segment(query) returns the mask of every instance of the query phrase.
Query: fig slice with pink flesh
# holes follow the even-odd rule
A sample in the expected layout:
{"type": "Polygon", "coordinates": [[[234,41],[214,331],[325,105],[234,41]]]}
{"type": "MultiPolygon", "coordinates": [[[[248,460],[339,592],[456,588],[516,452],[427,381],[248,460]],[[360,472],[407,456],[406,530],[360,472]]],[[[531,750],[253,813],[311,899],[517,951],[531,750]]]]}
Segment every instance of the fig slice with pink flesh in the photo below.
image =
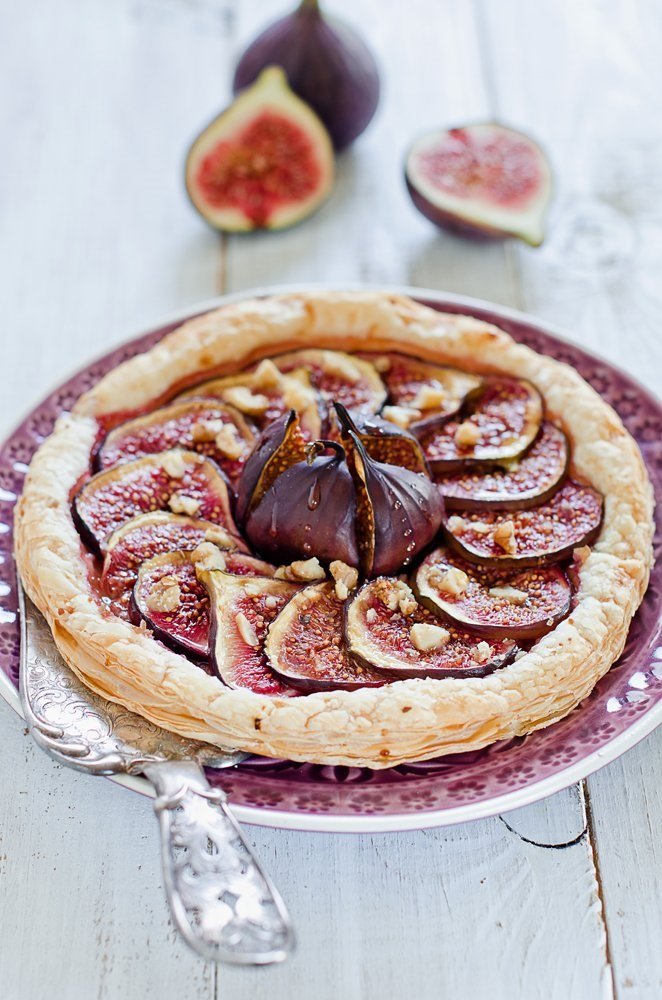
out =
{"type": "Polygon", "coordinates": [[[117,612],[126,608],[140,565],[154,556],[176,551],[189,551],[208,540],[222,548],[249,552],[243,540],[208,521],[162,511],[156,511],[132,518],[114,532],[108,540],[102,573],[102,588],[104,596],[111,598],[113,609],[117,612]]]}
{"type": "Polygon", "coordinates": [[[393,578],[382,577],[364,584],[347,602],[345,612],[345,637],[349,654],[358,662],[383,674],[393,680],[411,678],[481,677],[507,665],[517,653],[517,646],[512,639],[482,639],[450,624],[442,626],[437,616],[416,602],[408,586],[393,578]],[[427,643],[418,641],[415,626],[422,626],[427,643]],[[430,649],[418,648],[430,644],[430,649]]]}
{"type": "MultiPolygon", "coordinates": [[[[132,593],[132,611],[147,624],[157,637],[170,646],[199,658],[209,657],[210,607],[207,591],[196,575],[196,567],[201,565],[193,551],[175,551],[156,556],[141,564],[132,593]]],[[[219,550],[216,561],[222,561],[225,573],[243,577],[254,577],[273,573],[273,567],[243,552],[219,550]]]]}
{"type": "Polygon", "coordinates": [[[285,373],[302,367],[309,371],[311,383],[320,394],[328,409],[336,402],[343,404],[353,415],[378,413],[386,398],[386,389],[378,372],[370,362],[358,356],[339,351],[313,348],[294,351],[272,357],[275,367],[285,373]]]}
{"type": "Polygon", "coordinates": [[[84,542],[95,552],[105,552],[110,535],[129,520],[141,514],[163,510],[195,516],[221,526],[234,536],[240,535],[231,515],[229,492],[226,478],[215,463],[195,453],[175,449],[157,455],[149,456],[97,473],[84,484],[72,500],[72,514],[74,522],[84,542]]]}
{"type": "Polygon", "coordinates": [[[330,138],[322,123],[310,107],[292,92],[281,67],[271,65],[219,115],[194,141],[186,161],[186,186],[193,205],[209,224],[222,231],[245,232],[257,229],[282,229],[301,221],[319,207],[331,192],[334,176],[334,156],[330,138]]]}
{"type": "Polygon", "coordinates": [[[567,438],[563,431],[549,421],[545,421],[538,436],[530,447],[520,458],[489,469],[477,465],[472,468],[436,478],[447,509],[466,510],[485,507],[492,509],[509,510],[523,509],[540,504],[551,498],[561,484],[566,474],[569,461],[570,450],[567,438]]]}
{"type": "Polygon", "coordinates": [[[311,384],[309,372],[304,368],[294,369],[287,373],[280,373],[273,363],[267,359],[252,370],[205,381],[186,390],[178,396],[176,400],[213,399],[229,403],[251,419],[259,428],[265,428],[292,410],[297,411],[303,436],[310,441],[320,436],[322,428],[322,409],[320,396],[311,384]]]}
{"type": "Polygon", "coordinates": [[[291,598],[269,627],[265,648],[271,668],[288,683],[305,691],[341,689],[351,690],[368,686],[382,686],[385,682],[384,676],[350,658],[345,648],[343,636],[343,614],[344,602],[336,597],[334,583],[326,582],[305,587],[291,598]]]}
{"type": "Polygon", "coordinates": [[[568,579],[559,567],[534,567],[508,573],[483,570],[453,556],[443,546],[427,556],[414,575],[412,586],[419,601],[446,621],[451,621],[456,628],[465,629],[487,638],[513,638],[519,641],[538,638],[553,629],[570,612],[572,592],[568,579]]]}
{"type": "Polygon", "coordinates": [[[243,415],[234,407],[219,401],[201,400],[189,400],[172,404],[119,425],[108,434],[97,453],[96,464],[100,470],[176,447],[198,452],[215,460],[232,482],[236,481],[255,440],[255,433],[243,415]]]}
{"type": "Polygon", "coordinates": [[[531,445],[539,431],[543,416],[543,404],[539,391],[530,382],[505,376],[489,376],[484,379],[480,388],[468,395],[462,415],[430,431],[424,431],[420,436],[424,451],[433,474],[442,474],[466,468],[480,462],[500,463],[518,458],[531,445]]]}
{"type": "MultiPolygon", "coordinates": [[[[397,353],[386,353],[377,355],[363,355],[377,366],[388,393],[389,407],[398,407],[397,417],[400,424],[415,433],[440,425],[458,413],[469,393],[479,388],[482,382],[481,377],[455,368],[440,365],[397,353]]],[[[387,406],[384,416],[388,419],[393,419],[387,406]]]]}
{"type": "Polygon", "coordinates": [[[282,580],[255,577],[251,579],[233,576],[218,570],[198,571],[198,575],[209,595],[211,606],[212,627],[211,632],[211,657],[218,676],[228,686],[234,688],[246,688],[258,694],[271,697],[291,697],[299,693],[275,674],[270,668],[265,651],[267,628],[298,589],[296,585],[282,580]]]}
{"type": "Polygon", "coordinates": [[[405,168],[407,186],[414,205],[431,221],[441,227],[473,235],[492,237],[516,236],[533,246],[541,245],[544,235],[544,218],[552,193],[551,169],[543,151],[529,136],[494,122],[472,124],[465,127],[429,132],[418,139],[407,154],[405,168]]]}
{"type": "Polygon", "coordinates": [[[550,500],[534,508],[509,512],[495,511],[488,507],[445,516],[443,525],[448,543],[458,554],[472,563],[496,567],[515,567],[542,566],[561,561],[571,556],[574,548],[593,544],[600,532],[603,513],[603,499],[595,489],[567,479],[550,500]]]}

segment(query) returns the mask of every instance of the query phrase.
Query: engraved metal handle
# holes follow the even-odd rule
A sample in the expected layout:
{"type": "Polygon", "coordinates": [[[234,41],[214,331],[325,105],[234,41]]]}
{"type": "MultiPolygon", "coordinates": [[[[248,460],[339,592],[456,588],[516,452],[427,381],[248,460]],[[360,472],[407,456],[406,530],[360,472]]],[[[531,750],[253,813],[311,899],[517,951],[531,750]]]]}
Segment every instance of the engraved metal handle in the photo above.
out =
{"type": "Polygon", "coordinates": [[[144,771],[158,793],[154,805],[160,824],[166,894],[175,924],[189,945],[206,959],[242,965],[282,962],[294,946],[293,929],[282,899],[254,856],[228,806],[223,790],[210,788],[201,766],[191,762],[167,761],[147,766],[144,771]]]}

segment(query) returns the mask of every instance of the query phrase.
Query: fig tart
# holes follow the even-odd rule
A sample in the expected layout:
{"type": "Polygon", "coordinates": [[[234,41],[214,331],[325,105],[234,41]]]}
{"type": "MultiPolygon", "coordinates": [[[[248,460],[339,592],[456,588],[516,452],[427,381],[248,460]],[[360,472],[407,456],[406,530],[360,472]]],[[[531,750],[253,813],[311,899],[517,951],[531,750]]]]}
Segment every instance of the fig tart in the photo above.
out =
{"type": "Polygon", "coordinates": [[[439,313],[401,296],[370,292],[315,292],[259,298],[224,307],[188,321],[148,351],[115,368],[63,415],[33,461],[17,508],[16,553],[25,589],[45,616],[64,660],[92,690],[183,736],[292,760],[383,767],[477,748],[549,725],[578,705],[619,656],[649,577],[652,560],[652,492],[638,448],[615,413],[573,369],[517,343],[507,333],[474,318],[439,313]]]}

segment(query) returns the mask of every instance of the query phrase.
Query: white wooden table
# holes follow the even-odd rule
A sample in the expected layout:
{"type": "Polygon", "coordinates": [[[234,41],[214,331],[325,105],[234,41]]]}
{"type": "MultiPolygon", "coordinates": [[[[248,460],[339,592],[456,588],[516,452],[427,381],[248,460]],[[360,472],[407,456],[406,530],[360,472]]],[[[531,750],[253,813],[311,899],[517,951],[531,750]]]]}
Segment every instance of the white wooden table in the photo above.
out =
{"type": "MultiPolygon", "coordinates": [[[[556,323],[657,389],[662,369],[660,254],[662,243],[662,9],[656,0],[491,0],[328,0],[328,5],[367,32],[384,68],[383,103],[372,128],[340,162],[336,194],[315,218],[287,234],[228,239],[209,232],[187,204],[181,174],[187,143],[228,98],[231,67],[245,40],[281,8],[281,0],[235,3],[218,0],[35,0],[20,4],[0,3],[0,259],[4,375],[0,422],[7,430],[24,409],[76,366],[163,315],[224,291],[271,283],[311,281],[409,283],[468,293],[526,309],[556,323]],[[512,245],[471,243],[437,233],[410,205],[402,180],[402,150],[419,129],[495,116],[532,131],[547,145],[557,168],[558,193],[549,246],[537,252],[512,245]],[[600,268],[582,266],[586,253],[600,256],[600,268]]],[[[267,970],[229,970],[202,963],[178,941],[166,914],[151,804],[122,788],[60,768],[35,749],[19,721],[3,702],[0,798],[0,997],[4,1000],[373,999],[599,1000],[662,997],[662,848],[660,844],[662,732],[586,782],[516,814],[447,829],[399,835],[331,836],[249,828],[249,834],[282,890],[298,927],[299,951],[285,966],[267,970]]]]}

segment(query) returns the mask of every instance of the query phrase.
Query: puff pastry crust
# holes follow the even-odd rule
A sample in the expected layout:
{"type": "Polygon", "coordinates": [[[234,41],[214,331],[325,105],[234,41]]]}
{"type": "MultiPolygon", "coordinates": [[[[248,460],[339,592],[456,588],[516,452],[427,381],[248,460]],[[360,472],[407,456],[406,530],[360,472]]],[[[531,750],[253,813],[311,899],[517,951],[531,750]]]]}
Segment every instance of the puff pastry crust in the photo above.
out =
{"type": "Polygon", "coordinates": [[[149,351],[117,367],[79,400],[71,413],[62,417],[33,460],[16,513],[16,556],[26,591],[47,618],[62,656],[89,688],[184,736],[276,757],[377,768],[469,750],[547,726],[573,710],[622,652],[630,622],[645,592],[652,560],[652,491],[639,450],[616,414],[572,368],[522,346],[501,330],[470,317],[442,314],[402,297],[386,293],[313,292],[256,299],[226,306],[187,322],[149,351]],[[230,689],[151,637],[150,633],[109,614],[96,599],[89,582],[86,559],[70,515],[70,494],[87,470],[100,416],[141,407],[211,373],[237,370],[256,358],[310,345],[349,350],[395,349],[471,371],[505,373],[529,379],[542,391],[550,417],[562,425],[572,440],[574,474],[586,479],[605,496],[604,523],[598,540],[581,568],[577,604],[571,615],[513,664],[483,678],[399,681],[376,689],[315,693],[293,699],[269,699],[246,690],[230,689]]]}

